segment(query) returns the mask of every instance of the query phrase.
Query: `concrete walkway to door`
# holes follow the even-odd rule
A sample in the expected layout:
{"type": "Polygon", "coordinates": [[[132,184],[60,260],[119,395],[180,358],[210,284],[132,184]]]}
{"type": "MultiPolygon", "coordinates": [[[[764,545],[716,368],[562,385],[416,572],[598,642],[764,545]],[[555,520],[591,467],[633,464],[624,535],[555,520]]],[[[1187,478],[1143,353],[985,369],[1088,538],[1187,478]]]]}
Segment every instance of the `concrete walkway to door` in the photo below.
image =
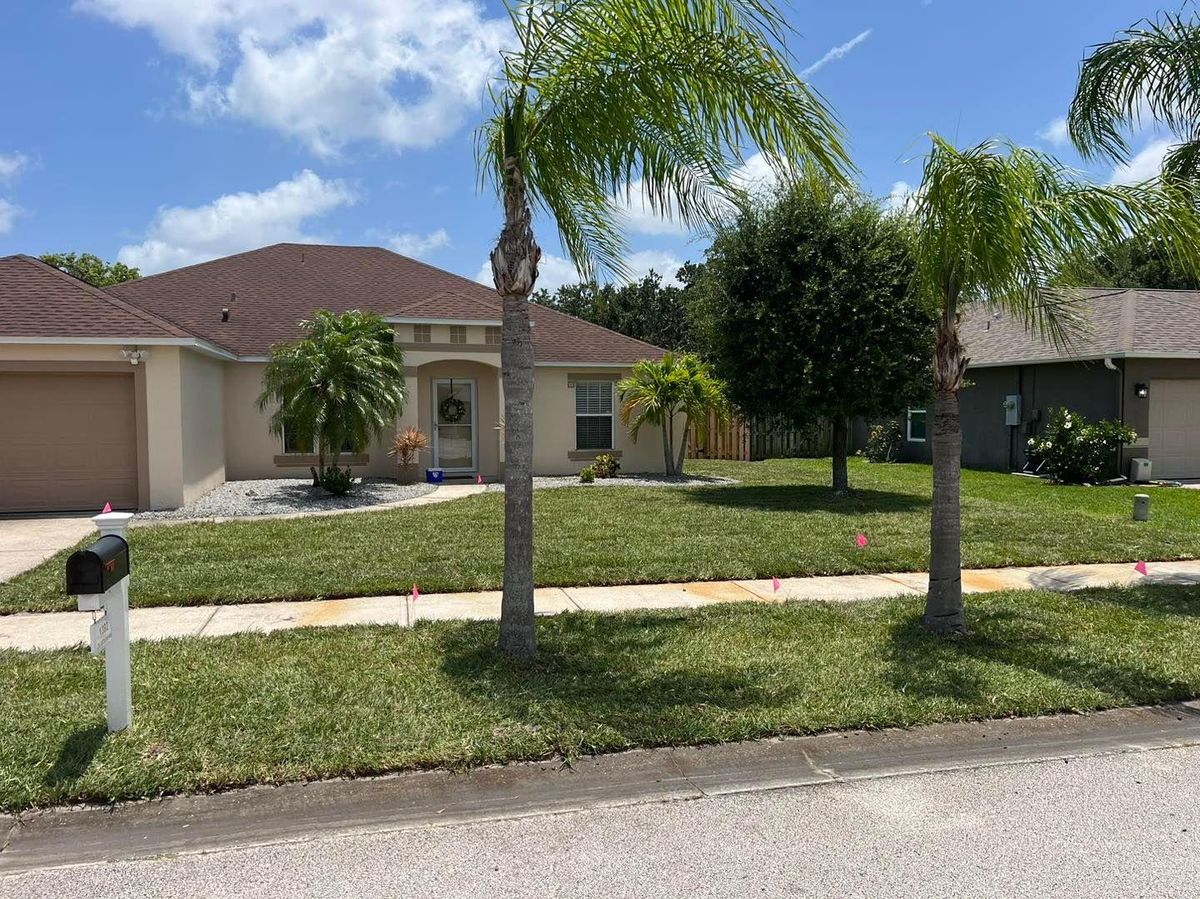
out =
{"type": "Polygon", "coordinates": [[[76,517],[30,518],[0,519],[0,583],[38,565],[59,551],[73,546],[96,529],[88,516],[81,515],[76,517]]]}
{"type": "MultiPolygon", "coordinates": [[[[327,600],[132,609],[130,625],[133,640],[154,640],[181,637],[214,637],[243,632],[267,632],[304,627],[381,624],[402,626],[420,620],[498,619],[502,600],[499,590],[470,593],[424,594],[415,603],[402,596],[382,596],[327,600]]],[[[884,597],[920,597],[928,588],[927,574],[910,572],[872,575],[851,575],[781,579],[778,591],[769,579],[592,587],[546,587],[535,591],[536,614],[547,615],[584,611],[615,612],[639,609],[694,608],[721,603],[803,601],[851,602],[884,597]]],[[[963,570],[963,586],[966,593],[1037,589],[1059,591],[1140,583],[1200,585],[1200,561],[1150,562],[1144,576],[1130,563],[963,570]]],[[[86,612],[21,613],[0,617],[0,649],[32,650],[65,648],[86,643],[92,615],[86,612]]]]}

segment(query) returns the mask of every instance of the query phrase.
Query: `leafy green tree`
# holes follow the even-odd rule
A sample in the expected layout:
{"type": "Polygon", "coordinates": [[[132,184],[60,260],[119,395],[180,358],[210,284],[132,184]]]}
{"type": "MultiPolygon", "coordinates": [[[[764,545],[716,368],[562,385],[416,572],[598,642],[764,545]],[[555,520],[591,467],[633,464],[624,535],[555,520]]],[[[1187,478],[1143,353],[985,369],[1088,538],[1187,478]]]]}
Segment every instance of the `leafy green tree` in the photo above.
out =
{"type": "Polygon", "coordinates": [[[499,646],[508,655],[527,658],[536,655],[533,564],[532,416],[533,360],[528,300],[536,285],[541,251],[532,233],[535,209],[556,226],[561,246],[586,279],[603,270],[624,275],[623,212],[613,198],[640,188],[648,208],[692,226],[717,221],[726,202],[742,196],[735,170],[747,148],[756,147],[779,175],[814,166],[838,175],[849,167],[836,120],[820,98],[794,72],[784,43],[788,27],[771,0],[536,0],[508,7],[515,35],[491,90],[495,111],[478,132],[478,166],[503,202],[504,225],[490,260],[495,287],[503,302],[502,366],[505,403],[505,558],[499,646]]]}
{"type": "Polygon", "coordinates": [[[686,303],[687,292],[676,286],[662,283],[662,276],[652,271],[639,281],[623,285],[585,283],[562,286],[552,294],[545,290],[536,291],[532,297],[535,302],[662,348],[674,350],[687,350],[693,343],[686,303]]]}
{"type": "Polygon", "coordinates": [[[1078,327],[1077,296],[1066,286],[1048,287],[1046,278],[1065,269],[1065,263],[1095,249],[1114,246],[1131,234],[1155,235],[1181,264],[1200,272],[1200,226],[1194,190],[1185,185],[1095,186],[1077,181],[1072,172],[1048,156],[1029,149],[989,142],[961,150],[932,134],[932,148],[926,158],[922,183],[914,200],[916,287],[939,306],[933,369],[934,413],[931,434],[933,485],[929,592],[926,599],[925,627],[937,633],[966,633],[961,580],[961,522],[960,499],[961,434],[958,396],[969,361],[958,335],[959,316],[972,304],[987,304],[1023,321],[1033,330],[1059,344],[1068,343],[1078,327]]]}
{"type": "Polygon", "coordinates": [[[1148,120],[1162,124],[1181,141],[1169,150],[1163,160],[1163,177],[1172,180],[1200,180],[1200,20],[1194,12],[1162,13],[1156,18],[1140,21],[1110,41],[1097,45],[1084,61],[1067,120],[1069,135],[1085,158],[1109,157],[1124,162],[1130,155],[1129,136],[1148,120]]]}
{"type": "Polygon", "coordinates": [[[631,437],[636,441],[643,424],[658,427],[662,435],[665,471],[669,475],[682,475],[689,431],[708,420],[713,413],[719,423],[726,420],[728,407],[722,383],[711,375],[707,365],[694,355],[668,352],[659,360],[641,360],[634,365],[630,376],[618,382],[617,389],[622,402],[620,412],[622,422],[630,429],[631,437]],[[681,419],[681,438],[676,442],[675,427],[681,419]]]}
{"type": "Polygon", "coordinates": [[[285,429],[315,444],[320,464],[313,477],[322,484],[346,481],[339,467],[340,456],[346,447],[361,453],[373,438],[380,438],[393,429],[406,396],[402,351],[395,345],[393,329],[376,314],[351,311],[338,315],[322,309],[312,320],[301,322],[302,339],[272,346],[263,377],[263,388],[258,400],[259,409],[275,408],[270,421],[271,431],[281,437],[285,429]]]}
{"type": "Polygon", "coordinates": [[[73,252],[67,253],[47,253],[39,257],[41,261],[93,286],[101,288],[115,284],[138,279],[141,275],[138,269],[119,262],[109,263],[90,253],[77,254],[73,252]]]}
{"type": "Polygon", "coordinates": [[[1056,283],[1118,288],[1144,288],[1182,290],[1200,290],[1200,280],[1173,256],[1162,241],[1151,237],[1138,235],[1129,237],[1113,247],[1068,263],[1056,279],[1056,283]]]}
{"type": "Polygon", "coordinates": [[[910,227],[905,216],[883,213],[873,201],[856,193],[813,182],[787,187],[747,210],[717,233],[706,260],[707,289],[700,291],[696,313],[706,352],[728,387],[731,400],[746,414],[800,430],[823,418],[832,424],[832,488],[838,493],[847,492],[848,419],[887,413],[928,395],[934,316],[930,302],[910,289],[913,273],[910,227]]]}

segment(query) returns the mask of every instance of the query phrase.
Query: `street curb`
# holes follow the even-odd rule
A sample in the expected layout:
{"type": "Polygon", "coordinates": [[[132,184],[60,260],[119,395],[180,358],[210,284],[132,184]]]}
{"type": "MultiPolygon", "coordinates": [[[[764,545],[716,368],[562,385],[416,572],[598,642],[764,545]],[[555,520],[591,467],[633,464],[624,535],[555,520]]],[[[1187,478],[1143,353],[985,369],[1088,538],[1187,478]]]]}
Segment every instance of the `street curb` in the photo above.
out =
{"type": "Polygon", "coordinates": [[[551,761],[479,768],[461,774],[437,769],[368,778],[253,787],[208,795],[190,795],[111,806],[50,809],[7,818],[7,840],[0,849],[0,876],[36,869],[310,840],[347,832],[366,833],[527,817],[654,802],[699,800],[731,794],[833,784],[851,781],[1200,745],[1200,702],[1195,701],[1087,714],[932,725],[906,730],[852,731],[711,746],[640,750],[590,757],[571,762],[551,761]]]}

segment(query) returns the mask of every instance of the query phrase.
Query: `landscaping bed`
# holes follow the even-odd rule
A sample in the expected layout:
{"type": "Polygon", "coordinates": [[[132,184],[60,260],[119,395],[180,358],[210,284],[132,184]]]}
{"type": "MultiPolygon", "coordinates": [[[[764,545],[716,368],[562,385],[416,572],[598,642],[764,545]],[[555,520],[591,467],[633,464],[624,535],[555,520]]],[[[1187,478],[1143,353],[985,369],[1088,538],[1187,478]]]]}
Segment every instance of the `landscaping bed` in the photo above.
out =
{"type": "Polygon", "coordinates": [[[228,481],[191,503],[177,509],[137,513],[135,523],[177,520],[235,518],[348,510],[392,503],[433,492],[435,485],[426,484],[402,485],[391,479],[364,478],[356,482],[348,494],[335,495],[313,484],[311,477],[301,478],[228,481]]]}
{"type": "Polygon", "coordinates": [[[893,726],[1095,709],[1186,699],[1200,694],[1200,589],[1142,586],[1074,593],[1012,592],[967,597],[972,636],[957,641],[934,637],[921,630],[922,600],[906,598],[847,604],[719,605],[700,609],[558,616],[537,622],[542,656],[532,664],[512,664],[497,653],[495,622],[421,622],[414,628],[352,627],[134,644],[133,657],[133,729],[110,737],[104,731],[103,663],[83,650],[0,655],[0,807],[9,810],[72,801],[103,801],[434,766],[455,767],[669,745],[697,744],[851,728],[893,726]]]}
{"type": "MultiPolygon", "coordinates": [[[[928,560],[931,478],[929,466],[912,464],[881,465],[850,461],[851,496],[831,494],[829,460],[774,460],[760,463],[689,462],[688,474],[735,478],[739,484],[671,489],[591,486],[537,491],[535,506],[535,576],[539,585],[562,586],[668,582],[926,570],[928,560]],[[864,549],[856,544],[858,532],[869,538],[864,549]]],[[[131,533],[131,602],[138,607],[398,594],[418,583],[423,593],[498,589],[503,569],[503,495],[486,492],[449,503],[347,515],[138,528],[131,533]]],[[[1133,522],[1130,508],[1137,488],[1071,488],[1001,473],[963,471],[963,557],[966,568],[1176,559],[1200,557],[1200,490],[1154,490],[1150,522],[1133,522]]],[[[0,612],[71,610],[76,604],[63,592],[64,553],[0,586],[0,612]]]]}

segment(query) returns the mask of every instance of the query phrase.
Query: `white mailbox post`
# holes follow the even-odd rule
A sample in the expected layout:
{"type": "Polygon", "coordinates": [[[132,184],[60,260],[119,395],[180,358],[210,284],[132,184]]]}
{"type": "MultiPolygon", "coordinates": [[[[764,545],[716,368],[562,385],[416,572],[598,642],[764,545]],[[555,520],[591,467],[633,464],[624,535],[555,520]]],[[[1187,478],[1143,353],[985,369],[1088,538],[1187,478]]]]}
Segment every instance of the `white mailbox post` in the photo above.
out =
{"type": "Polygon", "coordinates": [[[127,532],[132,513],[106,512],[92,518],[102,537],[93,545],[72,555],[67,564],[67,590],[77,596],[79,610],[102,613],[91,625],[91,647],[93,654],[104,653],[107,706],[107,730],[114,733],[130,726],[132,713],[129,620],[128,608],[129,562],[127,532]]]}

